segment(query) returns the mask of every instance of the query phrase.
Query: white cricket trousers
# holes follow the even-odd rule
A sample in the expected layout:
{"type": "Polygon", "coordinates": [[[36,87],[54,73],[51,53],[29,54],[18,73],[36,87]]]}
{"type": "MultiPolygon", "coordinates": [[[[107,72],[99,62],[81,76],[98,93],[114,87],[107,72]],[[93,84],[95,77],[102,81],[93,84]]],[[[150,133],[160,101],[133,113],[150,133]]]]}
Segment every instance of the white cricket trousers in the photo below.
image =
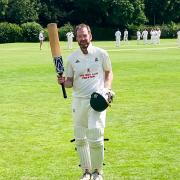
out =
{"type": "Polygon", "coordinates": [[[74,131],[75,141],[77,149],[78,154],[80,158],[80,163],[82,170],[88,169],[91,171],[95,171],[93,170],[97,169],[101,172],[103,164],[104,156],[104,129],[105,125],[106,111],[100,112],[95,111],[91,108],[90,103],[90,99],[88,98],[74,98],[72,106],[72,110],[74,125],[74,131]]]}

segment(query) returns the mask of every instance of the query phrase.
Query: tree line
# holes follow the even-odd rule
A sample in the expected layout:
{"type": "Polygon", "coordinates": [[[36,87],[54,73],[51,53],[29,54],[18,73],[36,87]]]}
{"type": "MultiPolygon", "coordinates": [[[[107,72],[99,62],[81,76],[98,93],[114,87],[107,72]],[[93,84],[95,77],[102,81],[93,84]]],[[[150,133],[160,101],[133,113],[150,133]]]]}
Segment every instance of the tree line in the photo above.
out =
{"type": "Polygon", "coordinates": [[[167,24],[171,22],[180,23],[180,0],[0,0],[0,22],[6,22],[18,24],[22,24],[28,22],[36,22],[40,24],[44,27],[46,27],[48,23],[53,22],[58,23],[59,26],[62,26],[68,22],[73,25],[83,22],[95,27],[117,27],[122,28],[127,27],[131,25],[146,25],[167,24]]]}

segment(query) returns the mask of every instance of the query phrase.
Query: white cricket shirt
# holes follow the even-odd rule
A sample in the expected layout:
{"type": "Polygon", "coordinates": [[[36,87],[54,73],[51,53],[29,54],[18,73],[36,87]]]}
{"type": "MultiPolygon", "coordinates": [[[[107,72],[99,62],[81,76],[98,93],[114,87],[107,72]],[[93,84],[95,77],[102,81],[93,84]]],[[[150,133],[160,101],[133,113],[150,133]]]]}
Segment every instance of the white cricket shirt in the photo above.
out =
{"type": "Polygon", "coordinates": [[[93,47],[91,43],[88,48],[88,54],[83,54],[80,48],[74,52],[68,57],[67,62],[66,73],[66,77],[73,77],[73,95],[74,97],[83,98],[90,98],[91,94],[96,91],[100,89],[104,88],[104,72],[106,71],[110,71],[112,70],[111,63],[108,53],[104,50],[100,48],[94,46],[93,47]]]}
{"type": "Polygon", "coordinates": [[[42,32],[40,32],[39,35],[39,40],[44,40],[44,36],[42,32]]]}
{"type": "Polygon", "coordinates": [[[148,35],[148,31],[144,30],[142,33],[142,35],[145,39],[148,35]]]}
{"type": "Polygon", "coordinates": [[[116,39],[120,39],[121,35],[121,32],[120,31],[116,31],[115,34],[116,39]]]}
{"type": "Polygon", "coordinates": [[[180,38],[180,31],[178,31],[177,34],[178,38],[180,38]]]}

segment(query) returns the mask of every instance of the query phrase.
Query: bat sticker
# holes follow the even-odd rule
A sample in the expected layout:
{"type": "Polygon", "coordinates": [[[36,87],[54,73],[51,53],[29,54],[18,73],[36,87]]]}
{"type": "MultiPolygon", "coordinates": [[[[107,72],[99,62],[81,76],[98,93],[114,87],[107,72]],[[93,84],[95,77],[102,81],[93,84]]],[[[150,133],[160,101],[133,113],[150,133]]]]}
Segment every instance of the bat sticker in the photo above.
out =
{"type": "Polygon", "coordinates": [[[63,63],[62,56],[58,57],[54,57],[54,63],[56,68],[56,72],[59,74],[63,74],[64,70],[63,63]]]}

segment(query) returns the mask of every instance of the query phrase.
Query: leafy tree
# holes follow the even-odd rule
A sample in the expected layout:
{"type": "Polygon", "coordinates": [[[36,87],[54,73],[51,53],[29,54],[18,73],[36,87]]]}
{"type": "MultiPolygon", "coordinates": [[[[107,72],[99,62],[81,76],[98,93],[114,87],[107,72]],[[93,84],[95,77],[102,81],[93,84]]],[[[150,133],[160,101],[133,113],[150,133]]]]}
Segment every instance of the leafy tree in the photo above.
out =
{"type": "Polygon", "coordinates": [[[84,22],[88,24],[92,27],[107,27],[120,28],[129,27],[130,25],[134,25],[138,26],[147,22],[151,25],[167,23],[174,22],[180,22],[180,0],[0,0],[0,21],[5,21],[20,24],[34,21],[39,23],[44,26],[47,26],[48,23],[53,22],[57,23],[61,27],[68,22],[69,22],[73,25],[84,22]]]}
{"type": "Polygon", "coordinates": [[[73,24],[77,24],[82,22],[87,23],[90,25],[97,25],[102,24],[105,22],[103,21],[105,18],[105,12],[103,12],[107,9],[104,10],[103,8],[105,8],[104,6],[104,2],[101,0],[91,1],[93,0],[76,0],[73,5],[74,7],[70,12],[68,16],[68,20],[70,21],[71,20],[73,24]]]}
{"type": "Polygon", "coordinates": [[[6,11],[8,6],[8,0],[0,0],[0,21],[5,20],[6,11]]]}
{"type": "Polygon", "coordinates": [[[149,20],[149,24],[154,24],[152,25],[159,24],[168,23],[172,21],[179,22],[180,20],[180,0],[145,0],[145,13],[149,20]]]}
{"type": "Polygon", "coordinates": [[[107,25],[110,26],[127,27],[128,25],[133,23],[138,24],[143,24],[145,21],[146,23],[146,19],[143,9],[144,11],[144,5],[142,0],[112,0],[114,1],[109,0],[105,0],[103,1],[107,3],[107,13],[106,11],[107,17],[107,25]]]}
{"type": "Polygon", "coordinates": [[[180,22],[180,0],[170,0],[172,1],[168,1],[167,6],[164,13],[162,17],[163,21],[163,23],[168,23],[172,21],[177,22],[177,23],[180,22]]]}
{"type": "Polygon", "coordinates": [[[39,22],[45,25],[50,22],[58,23],[59,19],[58,21],[59,17],[59,8],[55,5],[55,1],[47,0],[41,0],[41,6],[39,14],[39,22]]]}
{"type": "Polygon", "coordinates": [[[108,21],[111,26],[115,25],[116,26],[126,27],[129,23],[133,16],[134,8],[132,2],[131,4],[129,0],[114,0],[109,7],[108,12],[108,21]]]}
{"type": "Polygon", "coordinates": [[[80,22],[84,22],[94,26],[100,26],[104,27],[111,26],[119,26],[124,27],[126,26],[134,20],[136,24],[144,23],[146,20],[146,18],[143,11],[144,9],[144,5],[142,1],[143,0],[136,0],[131,2],[130,0],[98,0],[94,1],[90,0],[74,0],[74,7],[72,10],[69,21],[73,23],[74,24],[76,24],[80,22]]]}
{"type": "Polygon", "coordinates": [[[75,0],[60,0],[62,1],[56,0],[40,0],[41,6],[39,16],[39,22],[45,26],[50,22],[54,22],[59,24],[62,25],[68,22],[69,21],[71,21],[71,17],[70,15],[72,14],[74,7],[75,0]]]}
{"type": "Polygon", "coordinates": [[[7,18],[8,22],[12,22],[14,23],[21,24],[27,22],[35,21],[38,20],[38,12],[39,8],[38,5],[38,0],[9,0],[9,4],[7,14],[7,18]]]}
{"type": "Polygon", "coordinates": [[[132,2],[134,9],[133,16],[131,22],[132,24],[137,25],[143,24],[148,21],[147,20],[147,19],[144,12],[145,7],[144,2],[144,0],[132,0],[132,2]]]}

